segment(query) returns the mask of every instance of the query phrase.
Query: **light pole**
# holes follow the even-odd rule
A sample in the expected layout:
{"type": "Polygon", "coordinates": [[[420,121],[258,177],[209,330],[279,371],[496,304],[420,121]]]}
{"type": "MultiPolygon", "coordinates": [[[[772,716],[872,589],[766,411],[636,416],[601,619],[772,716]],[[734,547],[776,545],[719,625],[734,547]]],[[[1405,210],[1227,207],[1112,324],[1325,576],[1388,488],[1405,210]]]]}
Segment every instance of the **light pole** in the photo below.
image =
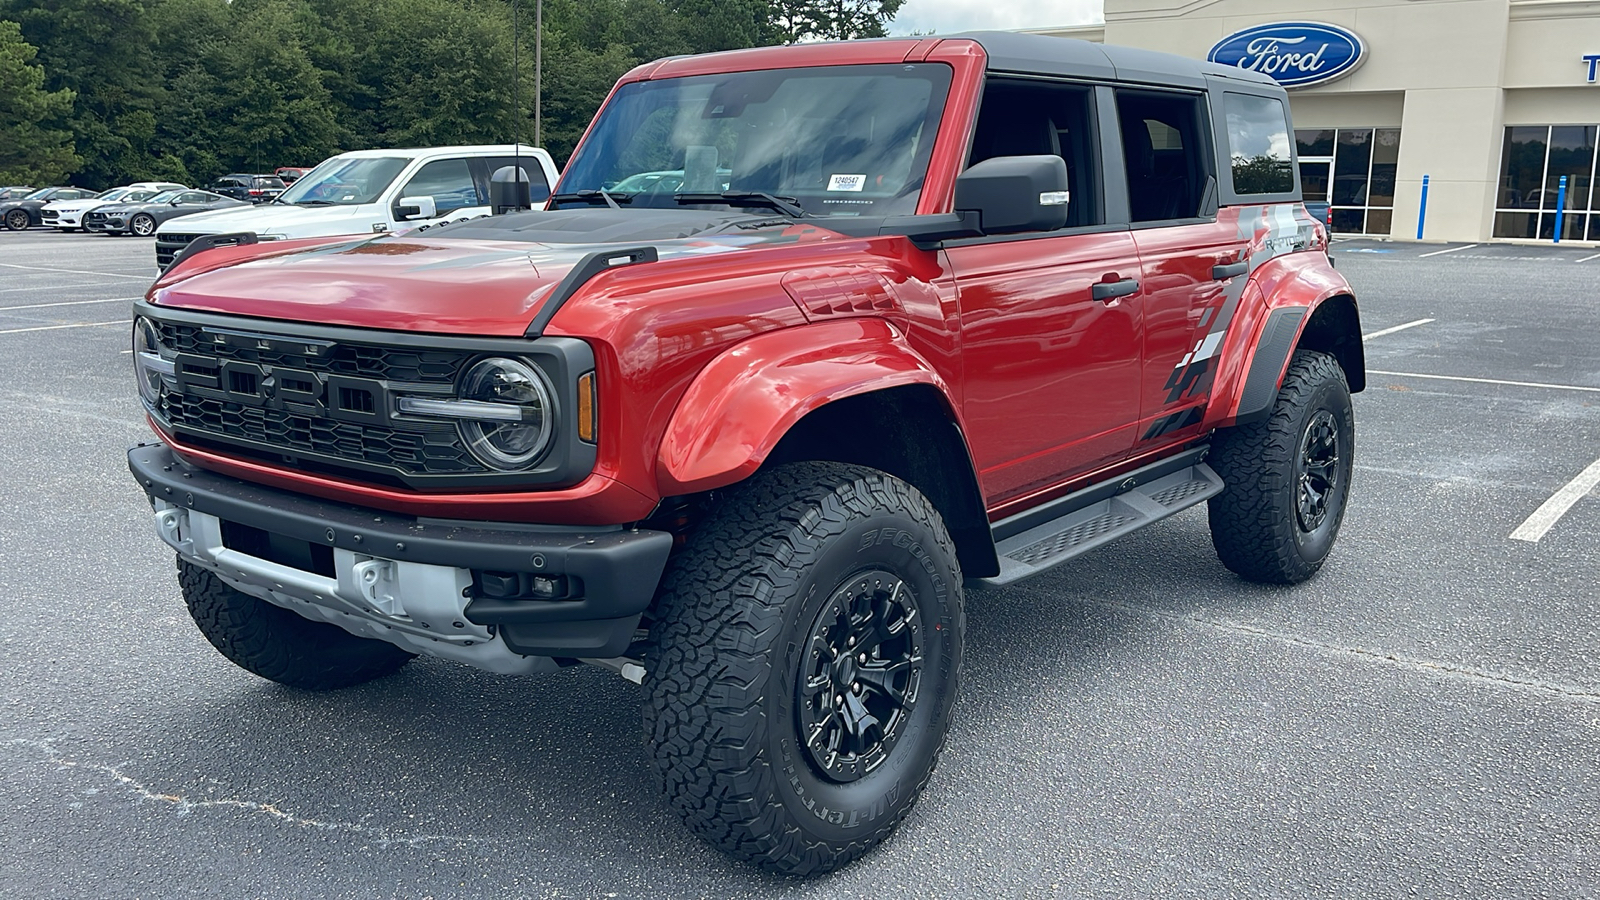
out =
{"type": "Polygon", "coordinates": [[[536,0],[536,25],[535,96],[535,125],[534,142],[535,146],[542,147],[542,0],[536,0]]]}

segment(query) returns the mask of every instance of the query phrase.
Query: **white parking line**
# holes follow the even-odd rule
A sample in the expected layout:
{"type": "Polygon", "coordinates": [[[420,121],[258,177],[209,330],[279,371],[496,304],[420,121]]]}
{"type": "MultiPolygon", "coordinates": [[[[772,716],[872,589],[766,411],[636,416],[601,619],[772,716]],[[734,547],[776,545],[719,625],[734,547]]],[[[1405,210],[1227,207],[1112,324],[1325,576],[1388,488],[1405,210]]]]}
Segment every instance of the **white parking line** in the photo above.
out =
{"type": "Polygon", "coordinates": [[[1488,384],[1528,387],[1600,393],[1600,387],[1582,386],[1527,382],[1457,376],[1448,376],[1367,369],[1368,374],[1385,375],[1389,376],[1488,384]]]}
{"type": "Polygon", "coordinates": [[[57,272],[120,278],[130,278],[144,281],[153,282],[156,276],[134,275],[119,273],[110,273],[49,267],[27,266],[16,264],[6,264],[0,263],[0,267],[40,271],[57,272]]]}
{"type": "MultiPolygon", "coordinates": [[[[51,285],[49,290],[61,290],[92,287],[101,287],[104,285],[97,283],[75,283],[77,284],[55,285],[51,285]]],[[[0,289],[0,293],[29,292],[39,292],[46,289],[36,286],[31,287],[0,289]]]]}
{"type": "Polygon", "coordinates": [[[1369,340],[1375,338],[1384,336],[1404,330],[1433,322],[1436,319],[1428,318],[1424,318],[1370,333],[1363,336],[1363,340],[1369,340]]]}
{"type": "Polygon", "coordinates": [[[0,314],[13,310],[21,310],[65,306],[120,302],[130,302],[143,298],[137,297],[128,297],[124,298],[114,298],[77,301],[68,301],[16,306],[0,306],[0,314]]]}
{"type": "Polygon", "coordinates": [[[1531,515],[1511,533],[1510,539],[1534,543],[1539,541],[1570,509],[1579,500],[1591,492],[1600,482],[1600,460],[1596,460],[1548,499],[1531,515]]]}
{"type": "Polygon", "coordinates": [[[1591,260],[1600,259],[1600,253],[1585,257],[1574,260],[1578,263],[1586,262],[1591,260]]]}
{"type": "Polygon", "coordinates": [[[0,330],[0,335],[4,335],[31,332],[112,325],[129,325],[128,320],[118,320],[114,321],[91,323],[82,323],[34,327],[5,330],[0,330]]]}
{"type": "Polygon", "coordinates": [[[1460,247],[1450,248],[1430,252],[1419,255],[1417,258],[1423,258],[1466,250],[1478,246],[1475,244],[1469,244],[1460,247]]]}

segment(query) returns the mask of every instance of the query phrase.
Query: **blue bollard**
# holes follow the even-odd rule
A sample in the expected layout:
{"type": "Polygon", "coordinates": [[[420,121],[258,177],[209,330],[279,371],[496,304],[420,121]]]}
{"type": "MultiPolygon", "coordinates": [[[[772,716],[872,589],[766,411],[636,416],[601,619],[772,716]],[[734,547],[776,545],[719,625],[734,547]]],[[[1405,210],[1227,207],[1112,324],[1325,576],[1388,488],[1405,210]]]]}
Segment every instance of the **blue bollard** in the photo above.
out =
{"type": "Polygon", "coordinates": [[[1421,198],[1417,227],[1416,239],[1420,241],[1423,237],[1429,187],[1429,175],[1425,174],[1422,179],[1421,198]]]}
{"type": "Polygon", "coordinates": [[[1554,243],[1560,243],[1564,221],[1564,211],[1568,182],[1568,175],[1562,175],[1559,180],[1557,210],[1556,210],[1554,228],[1554,243]]]}

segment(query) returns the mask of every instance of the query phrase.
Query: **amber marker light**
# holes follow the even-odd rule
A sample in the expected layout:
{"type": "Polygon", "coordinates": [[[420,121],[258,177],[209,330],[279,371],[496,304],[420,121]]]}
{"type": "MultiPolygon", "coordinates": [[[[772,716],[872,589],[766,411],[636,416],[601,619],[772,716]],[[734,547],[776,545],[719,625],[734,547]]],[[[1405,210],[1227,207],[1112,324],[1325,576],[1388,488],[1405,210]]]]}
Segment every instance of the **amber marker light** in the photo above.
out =
{"type": "Polygon", "coordinates": [[[579,438],[585,442],[594,443],[596,439],[597,422],[595,384],[597,379],[593,371],[581,375],[578,380],[577,403],[577,426],[579,438]]]}

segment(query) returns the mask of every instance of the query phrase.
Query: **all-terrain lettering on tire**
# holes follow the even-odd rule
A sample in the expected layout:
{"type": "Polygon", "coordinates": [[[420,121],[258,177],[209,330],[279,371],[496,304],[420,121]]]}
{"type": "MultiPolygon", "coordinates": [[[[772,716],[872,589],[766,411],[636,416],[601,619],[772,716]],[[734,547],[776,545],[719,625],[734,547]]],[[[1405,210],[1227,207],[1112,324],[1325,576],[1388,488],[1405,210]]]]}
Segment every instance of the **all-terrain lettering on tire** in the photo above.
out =
{"type": "Polygon", "coordinates": [[[1225,566],[1248,580],[1273,583],[1295,583],[1312,576],[1325,561],[1340,528],[1349,493],[1353,456],[1354,422],[1347,379],[1337,361],[1326,353],[1297,350],[1267,420],[1218,431],[1209,460],[1226,484],[1226,490],[1209,500],[1209,518],[1214,547],[1225,566]]]}
{"type": "Polygon", "coordinates": [[[805,875],[829,871],[865,853],[888,835],[910,810],[935,767],[954,700],[964,626],[961,574],[952,543],[936,510],[914,487],[878,471],[841,464],[803,462],[759,475],[733,493],[670,564],[658,598],[660,617],[653,628],[644,717],[663,791],[692,830],[728,853],[782,874],[805,875]]]}

